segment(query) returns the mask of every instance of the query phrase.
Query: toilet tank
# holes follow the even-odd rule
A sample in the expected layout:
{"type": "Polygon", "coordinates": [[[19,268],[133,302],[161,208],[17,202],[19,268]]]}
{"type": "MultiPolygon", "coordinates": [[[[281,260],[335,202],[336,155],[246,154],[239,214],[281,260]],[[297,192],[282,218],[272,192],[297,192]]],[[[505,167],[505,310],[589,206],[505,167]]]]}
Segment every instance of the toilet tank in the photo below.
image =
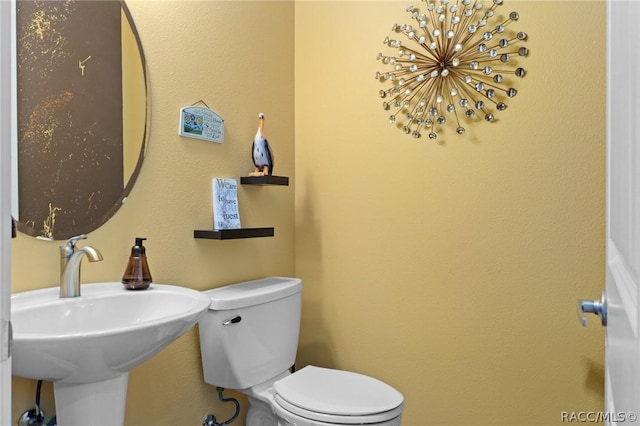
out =
{"type": "Polygon", "coordinates": [[[199,321],[199,332],[203,369],[205,382],[219,387],[235,389],[245,389],[269,380],[284,372],[294,364],[298,342],[300,322],[302,281],[297,278],[272,277],[234,284],[203,292],[211,298],[210,308],[199,321]]]}

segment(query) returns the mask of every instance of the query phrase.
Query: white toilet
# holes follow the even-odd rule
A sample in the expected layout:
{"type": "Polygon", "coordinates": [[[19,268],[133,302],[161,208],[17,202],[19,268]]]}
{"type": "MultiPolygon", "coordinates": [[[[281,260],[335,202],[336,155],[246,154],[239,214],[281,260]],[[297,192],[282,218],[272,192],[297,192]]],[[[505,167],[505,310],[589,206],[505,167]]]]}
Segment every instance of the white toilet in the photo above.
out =
{"type": "Polygon", "coordinates": [[[400,426],[403,407],[403,395],[390,386],[374,378],[351,372],[308,366],[293,373],[288,372],[295,362],[300,324],[302,281],[296,278],[273,277],[221,287],[204,292],[212,299],[209,310],[199,321],[200,341],[205,382],[220,387],[238,390],[248,396],[250,404],[246,426],[322,426],[371,425],[400,426]]]}

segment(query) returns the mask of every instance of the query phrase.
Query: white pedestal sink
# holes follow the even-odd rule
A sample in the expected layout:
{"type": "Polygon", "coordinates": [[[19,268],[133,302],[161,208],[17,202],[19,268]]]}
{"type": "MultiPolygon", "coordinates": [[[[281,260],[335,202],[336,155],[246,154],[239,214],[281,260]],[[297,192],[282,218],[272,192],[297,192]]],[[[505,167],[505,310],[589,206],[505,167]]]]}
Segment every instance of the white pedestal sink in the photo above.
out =
{"type": "Polygon", "coordinates": [[[209,306],[211,300],[201,292],[177,286],[154,284],[147,290],[127,291],[120,282],[82,284],[80,298],[59,298],[59,286],[13,294],[11,298],[13,334],[12,359],[13,374],[27,378],[48,380],[54,383],[57,422],[60,426],[123,425],[128,373],[134,367],[156,354],[194,325],[209,306]]]}

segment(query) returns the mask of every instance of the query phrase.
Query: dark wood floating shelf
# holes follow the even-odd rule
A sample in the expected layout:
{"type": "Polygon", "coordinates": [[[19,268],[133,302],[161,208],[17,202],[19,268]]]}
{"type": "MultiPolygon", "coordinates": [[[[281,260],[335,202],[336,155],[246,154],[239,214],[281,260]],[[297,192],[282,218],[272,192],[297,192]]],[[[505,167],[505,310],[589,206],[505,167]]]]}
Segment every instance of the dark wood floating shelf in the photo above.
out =
{"type": "Polygon", "coordinates": [[[248,228],[224,230],[194,230],[194,238],[213,239],[221,240],[246,238],[269,237],[274,237],[274,227],[269,227],[267,228],[248,228]]]}
{"type": "Polygon", "coordinates": [[[241,184],[246,185],[278,185],[289,186],[289,177],[268,175],[266,176],[247,176],[241,177],[241,184]]]}

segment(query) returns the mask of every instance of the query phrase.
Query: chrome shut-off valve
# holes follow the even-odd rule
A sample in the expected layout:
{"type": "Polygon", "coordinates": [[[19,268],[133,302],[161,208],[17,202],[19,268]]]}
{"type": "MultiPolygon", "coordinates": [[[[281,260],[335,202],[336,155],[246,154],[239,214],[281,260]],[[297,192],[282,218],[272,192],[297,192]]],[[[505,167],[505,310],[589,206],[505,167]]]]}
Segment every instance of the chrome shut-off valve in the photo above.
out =
{"type": "Polygon", "coordinates": [[[582,326],[586,327],[587,323],[587,319],[585,315],[586,313],[594,314],[600,317],[602,326],[605,327],[607,326],[607,308],[606,291],[603,291],[600,301],[594,300],[590,300],[578,299],[578,313],[582,326]]]}

